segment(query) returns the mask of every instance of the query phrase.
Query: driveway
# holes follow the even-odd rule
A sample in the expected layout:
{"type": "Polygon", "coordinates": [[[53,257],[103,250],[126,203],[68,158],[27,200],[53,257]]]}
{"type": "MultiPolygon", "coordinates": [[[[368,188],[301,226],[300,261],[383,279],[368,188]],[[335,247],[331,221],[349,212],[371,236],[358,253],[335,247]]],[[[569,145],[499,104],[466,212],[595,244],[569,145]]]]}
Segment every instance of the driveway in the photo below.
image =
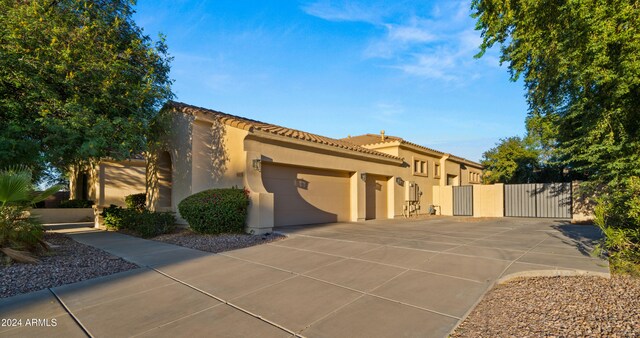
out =
{"type": "Polygon", "coordinates": [[[0,301],[0,317],[59,318],[55,327],[0,328],[0,336],[30,336],[58,334],[68,336],[144,336],[289,337],[295,335],[313,337],[445,337],[497,281],[521,275],[549,275],[587,273],[608,276],[607,262],[589,256],[593,240],[600,236],[599,230],[590,226],[571,225],[552,220],[503,218],[482,220],[470,218],[443,217],[420,220],[390,220],[279,228],[291,238],[273,243],[215,255],[117,234],[100,232],[74,235],[77,240],[99,247],[146,267],[110,276],[11,298],[0,301]]]}

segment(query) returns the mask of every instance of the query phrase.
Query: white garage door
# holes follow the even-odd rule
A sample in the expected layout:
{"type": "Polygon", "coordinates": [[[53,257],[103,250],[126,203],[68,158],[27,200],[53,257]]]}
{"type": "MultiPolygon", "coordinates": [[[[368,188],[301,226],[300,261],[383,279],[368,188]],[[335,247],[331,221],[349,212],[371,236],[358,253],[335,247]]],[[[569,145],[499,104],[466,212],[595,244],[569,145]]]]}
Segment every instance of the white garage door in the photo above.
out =
{"type": "Polygon", "coordinates": [[[343,172],[270,164],[263,162],[262,169],[263,183],[268,192],[274,193],[275,226],[325,223],[345,221],[350,220],[350,173],[343,172]]]}

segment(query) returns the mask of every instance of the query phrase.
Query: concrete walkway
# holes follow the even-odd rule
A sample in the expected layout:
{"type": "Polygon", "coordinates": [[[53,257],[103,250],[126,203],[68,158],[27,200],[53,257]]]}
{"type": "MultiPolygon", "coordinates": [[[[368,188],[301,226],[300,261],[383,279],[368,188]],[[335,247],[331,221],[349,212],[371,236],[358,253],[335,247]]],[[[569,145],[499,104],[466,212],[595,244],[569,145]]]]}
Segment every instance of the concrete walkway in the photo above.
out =
{"type": "Polygon", "coordinates": [[[591,245],[601,234],[595,227],[569,225],[551,220],[509,219],[479,220],[467,218],[437,218],[425,220],[394,220],[281,228],[292,237],[275,243],[213,255],[199,251],[113,233],[89,231],[70,234],[76,240],[105,250],[145,267],[113,275],[0,300],[0,318],[25,318],[56,319],[57,326],[21,327],[0,327],[0,336],[93,336],[97,337],[144,336],[290,337],[295,335],[313,337],[445,337],[497,281],[519,275],[537,274],[548,275],[586,273],[608,276],[607,262],[589,256],[591,245]]]}

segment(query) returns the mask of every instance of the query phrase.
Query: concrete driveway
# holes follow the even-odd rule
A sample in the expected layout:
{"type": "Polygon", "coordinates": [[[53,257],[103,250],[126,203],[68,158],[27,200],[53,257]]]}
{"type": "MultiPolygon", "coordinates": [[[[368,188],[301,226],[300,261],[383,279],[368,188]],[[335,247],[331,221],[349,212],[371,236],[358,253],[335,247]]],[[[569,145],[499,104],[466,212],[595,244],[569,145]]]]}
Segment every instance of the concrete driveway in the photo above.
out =
{"type": "Polygon", "coordinates": [[[161,243],[105,232],[74,235],[77,240],[98,247],[147,267],[110,276],[11,298],[0,301],[0,317],[59,318],[57,327],[21,328],[0,327],[0,336],[29,336],[57,334],[67,336],[150,336],[287,337],[296,335],[314,337],[445,337],[497,281],[519,275],[551,275],[575,273],[609,274],[606,261],[589,257],[591,243],[601,235],[595,227],[571,225],[552,220],[507,218],[484,220],[446,217],[421,220],[392,220],[280,228],[291,237],[274,243],[214,255],[161,243]]]}

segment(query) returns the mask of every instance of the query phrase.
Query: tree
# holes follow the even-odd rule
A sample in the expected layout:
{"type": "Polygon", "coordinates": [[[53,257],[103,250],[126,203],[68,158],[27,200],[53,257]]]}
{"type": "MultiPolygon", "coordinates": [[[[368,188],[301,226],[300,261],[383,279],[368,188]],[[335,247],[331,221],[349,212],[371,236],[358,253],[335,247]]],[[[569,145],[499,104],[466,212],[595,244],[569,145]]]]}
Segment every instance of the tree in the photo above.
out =
{"type": "Polygon", "coordinates": [[[128,158],[145,150],[149,125],[165,101],[171,98],[169,71],[170,58],[163,38],[154,43],[132,20],[134,0],[89,1],[73,0],[0,1],[0,167],[16,164],[26,164],[39,172],[48,165],[65,170],[70,166],[105,157],[120,159],[128,158]]]}
{"type": "Polygon", "coordinates": [[[640,2],[627,0],[565,1],[549,0],[531,1],[519,0],[473,0],[472,9],[483,38],[478,57],[495,44],[501,44],[501,62],[507,62],[513,81],[523,75],[529,106],[529,119],[554,123],[545,138],[555,140],[563,161],[576,170],[583,171],[603,180],[609,181],[628,176],[640,176],[640,22],[640,2]]]}
{"type": "Polygon", "coordinates": [[[511,137],[501,140],[495,147],[485,152],[481,163],[485,168],[483,179],[485,183],[526,183],[533,182],[535,173],[538,167],[538,159],[539,153],[519,137],[511,137]]]}
{"type": "MultiPolygon", "coordinates": [[[[541,140],[553,146],[560,162],[589,177],[592,186],[602,187],[598,223],[608,233],[611,227],[621,229],[623,236],[638,243],[640,236],[633,235],[640,229],[640,219],[631,215],[614,215],[619,212],[629,213],[637,209],[637,180],[640,175],[640,0],[595,0],[591,1],[545,0],[473,0],[471,7],[477,20],[476,28],[481,31],[483,40],[477,57],[481,57],[487,50],[496,44],[501,45],[501,62],[507,63],[513,81],[523,76],[529,107],[529,122],[542,136],[541,140]],[[621,194],[620,191],[634,191],[634,194],[621,194]],[[616,222],[621,216],[626,222],[616,222]]],[[[620,255],[633,258],[636,263],[640,263],[640,255],[620,255]]],[[[638,246],[625,246],[631,250],[637,250],[638,246]]]]}

